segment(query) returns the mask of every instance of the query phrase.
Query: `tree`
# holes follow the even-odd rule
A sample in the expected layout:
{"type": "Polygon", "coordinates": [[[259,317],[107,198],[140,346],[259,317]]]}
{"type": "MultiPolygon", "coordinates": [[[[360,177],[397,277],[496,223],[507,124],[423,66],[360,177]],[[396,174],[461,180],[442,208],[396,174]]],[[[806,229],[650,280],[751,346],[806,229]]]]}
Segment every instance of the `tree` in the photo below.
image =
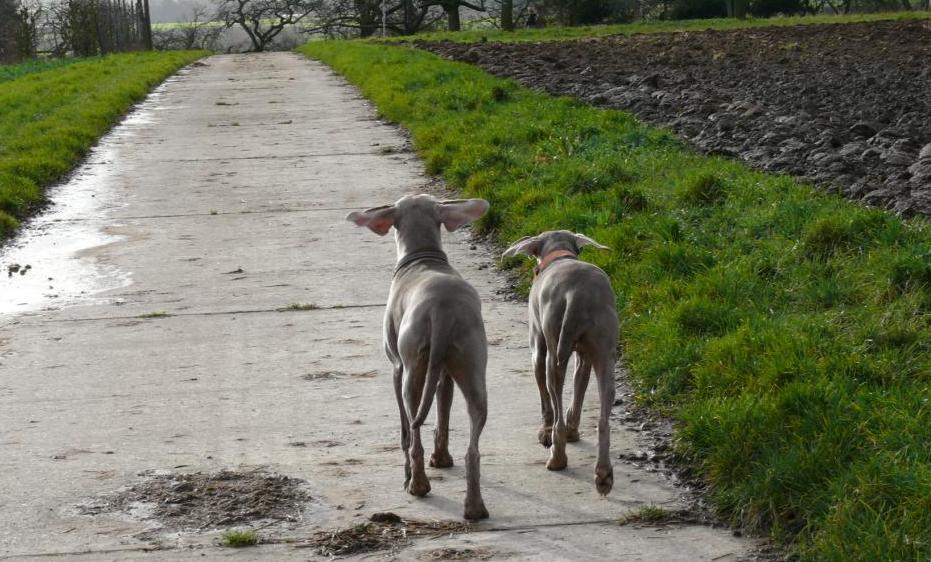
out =
{"type": "MultiPolygon", "coordinates": [[[[317,24],[313,30],[304,29],[303,32],[320,32],[331,37],[346,37],[356,35],[367,37],[377,34],[381,29],[383,13],[382,0],[329,0],[317,14],[317,24]]],[[[439,0],[420,1],[416,0],[385,0],[384,10],[386,31],[393,35],[408,35],[432,28],[443,16],[444,12],[439,7],[439,0]]]]}
{"type": "Polygon", "coordinates": [[[0,63],[8,63],[15,62],[19,57],[16,47],[16,37],[18,25],[18,19],[17,15],[19,7],[17,0],[0,0],[0,63]]]}
{"type": "Polygon", "coordinates": [[[323,0],[219,0],[218,18],[228,29],[238,25],[246,32],[252,44],[252,51],[257,52],[265,51],[273,40],[289,25],[296,25],[310,15],[322,9],[323,0]]]}
{"type": "Polygon", "coordinates": [[[490,0],[487,4],[487,13],[489,17],[488,22],[506,31],[512,31],[517,27],[524,25],[533,0],[490,0]]]}
{"type": "Polygon", "coordinates": [[[185,20],[175,25],[156,30],[153,37],[154,46],[159,50],[185,50],[200,49],[215,50],[218,40],[224,29],[218,22],[211,21],[207,14],[207,8],[200,5],[194,5],[191,10],[190,16],[185,20]]]}
{"type": "Polygon", "coordinates": [[[481,0],[479,4],[474,4],[466,0],[435,0],[436,4],[440,5],[446,13],[448,22],[448,31],[461,31],[460,8],[465,7],[473,10],[482,12],[486,11],[484,0],[481,0]]]}
{"type": "Polygon", "coordinates": [[[0,0],[0,63],[12,63],[23,59],[35,57],[39,36],[39,21],[43,14],[43,7],[38,3],[23,4],[18,0],[0,0]]]}
{"type": "Polygon", "coordinates": [[[514,31],[514,11],[513,0],[501,0],[500,20],[501,28],[506,31],[514,31]]]}

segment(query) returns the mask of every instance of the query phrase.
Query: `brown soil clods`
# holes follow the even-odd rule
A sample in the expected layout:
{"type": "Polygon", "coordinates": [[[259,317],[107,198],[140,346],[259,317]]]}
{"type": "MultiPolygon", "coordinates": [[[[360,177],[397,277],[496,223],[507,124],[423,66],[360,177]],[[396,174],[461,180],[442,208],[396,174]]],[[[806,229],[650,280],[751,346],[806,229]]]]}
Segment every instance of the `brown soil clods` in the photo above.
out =
{"type": "Polygon", "coordinates": [[[417,42],[418,46],[448,57],[473,63],[496,75],[516,79],[525,85],[553,94],[577,96],[593,105],[627,109],[649,123],[670,128],[702,152],[737,157],[762,170],[795,175],[871,205],[889,208],[902,215],[931,214],[931,72],[931,24],[927,21],[893,21],[837,25],[813,25],[720,31],[644,34],[578,41],[525,44],[465,44],[417,42]]]}
{"type": "Polygon", "coordinates": [[[511,557],[509,553],[504,553],[483,547],[467,548],[446,547],[428,551],[419,558],[425,560],[441,560],[445,561],[452,560],[481,560],[504,559],[511,557]]]}
{"type": "Polygon", "coordinates": [[[426,522],[402,518],[394,513],[384,512],[372,514],[369,522],[359,524],[343,529],[319,532],[306,542],[295,544],[295,546],[315,549],[318,554],[325,556],[340,556],[386,550],[398,550],[411,544],[411,539],[415,537],[433,537],[446,534],[471,532],[471,525],[457,521],[440,521],[426,522]]]}

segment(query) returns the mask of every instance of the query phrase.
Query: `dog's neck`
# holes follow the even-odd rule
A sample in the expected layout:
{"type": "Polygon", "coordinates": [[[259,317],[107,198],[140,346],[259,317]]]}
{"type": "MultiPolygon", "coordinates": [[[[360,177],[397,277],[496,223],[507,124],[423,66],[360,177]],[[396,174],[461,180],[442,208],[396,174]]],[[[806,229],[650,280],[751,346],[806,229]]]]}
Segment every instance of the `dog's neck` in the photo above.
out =
{"type": "Polygon", "coordinates": [[[553,262],[559,259],[568,258],[577,259],[577,254],[571,250],[563,249],[556,249],[545,254],[541,257],[539,263],[534,268],[534,278],[540,275],[541,272],[553,262]]]}
{"type": "Polygon", "coordinates": [[[395,276],[404,269],[417,262],[428,260],[448,263],[448,259],[442,248],[440,230],[435,224],[411,224],[400,230],[396,230],[397,262],[395,270],[395,276]]]}

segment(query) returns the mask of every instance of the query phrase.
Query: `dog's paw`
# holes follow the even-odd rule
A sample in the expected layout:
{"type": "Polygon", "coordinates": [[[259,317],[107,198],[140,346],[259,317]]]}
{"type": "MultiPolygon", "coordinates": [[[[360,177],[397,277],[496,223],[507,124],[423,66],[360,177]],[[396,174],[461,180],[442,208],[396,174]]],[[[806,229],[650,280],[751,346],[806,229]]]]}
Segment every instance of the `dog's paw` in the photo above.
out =
{"type": "Polygon", "coordinates": [[[548,448],[552,445],[552,426],[541,426],[538,432],[538,440],[541,445],[548,448]]]}
{"type": "Polygon", "coordinates": [[[424,497],[430,492],[431,488],[428,479],[425,477],[419,478],[415,477],[407,484],[407,490],[409,494],[419,497],[424,497]]]}
{"type": "Polygon", "coordinates": [[[436,468],[448,468],[454,465],[453,459],[448,451],[438,452],[435,451],[431,456],[429,462],[429,466],[436,468]]]}
{"type": "Polygon", "coordinates": [[[580,441],[580,435],[578,430],[579,429],[571,426],[567,428],[567,434],[566,438],[567,442],[572,443],[580,441]]]}
{"type": "Polygon", "coordinates": [[[613,469],[610,465],[606,467],[602,466],[596,467],[595,474],[595,483],[596,489],[601,496],[606,496],[612,490],[613,484],[613,469]]]}
{"type": "Polygon", "coordinates": [[[465,505],[464,516],[465,519],[471,521],[475,521],[488,518],[489,514],[482,500],[480,499],[473,502],[467,500],[465,505]]]}
{"type": "Polygon", "coordinates": [[[551,450],[551,454],[546,466],[548,470],[555,471],[559,471],[564,470],[567,466],[567,457],[565,452],[557,453],[555,448],[551,450]]]}

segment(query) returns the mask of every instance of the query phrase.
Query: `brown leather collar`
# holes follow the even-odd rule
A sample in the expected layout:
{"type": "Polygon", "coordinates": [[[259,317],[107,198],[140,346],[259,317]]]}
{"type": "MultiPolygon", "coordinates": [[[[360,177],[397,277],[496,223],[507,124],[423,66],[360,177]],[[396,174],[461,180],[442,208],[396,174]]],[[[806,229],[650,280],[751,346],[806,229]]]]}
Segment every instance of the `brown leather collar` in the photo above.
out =
{"type": "Polygon", "coordinates": [[[561,258],[570,257],[576,260],[577,256],[574,252],[567,250],[555,250],[545,255],[541,260],[537,266],[535,266],[533,270],[535,278],[547,267],[554,261],[561,258]]]}

